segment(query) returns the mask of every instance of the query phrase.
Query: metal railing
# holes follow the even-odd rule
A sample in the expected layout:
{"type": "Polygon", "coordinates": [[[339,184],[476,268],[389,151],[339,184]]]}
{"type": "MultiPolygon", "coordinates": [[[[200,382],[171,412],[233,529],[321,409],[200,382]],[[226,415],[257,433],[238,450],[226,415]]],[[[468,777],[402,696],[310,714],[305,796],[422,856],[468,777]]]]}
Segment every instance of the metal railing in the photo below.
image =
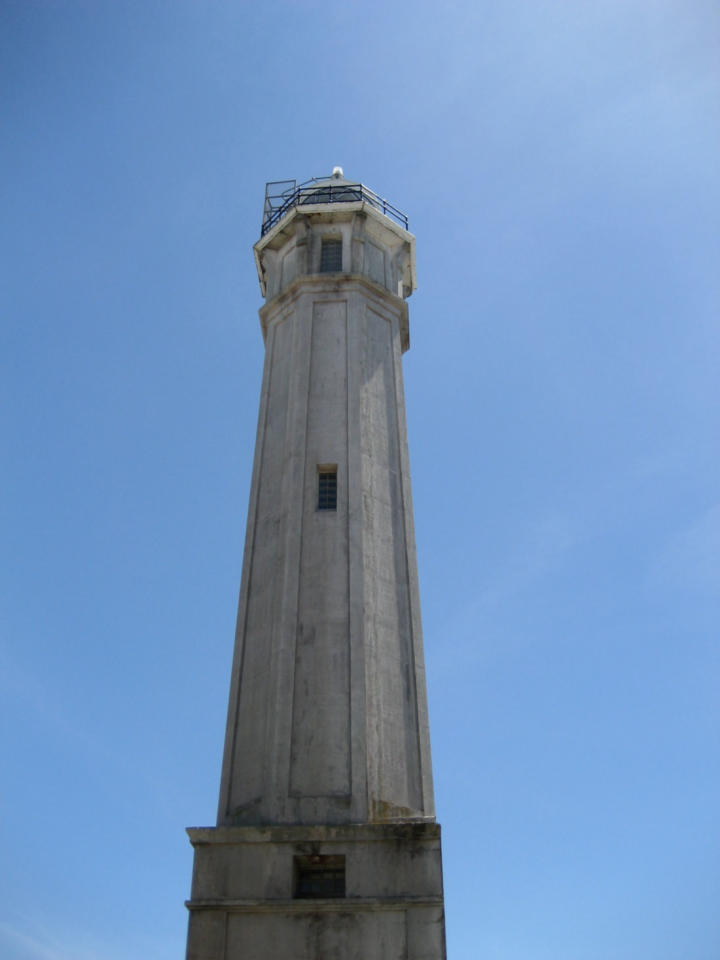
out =
{"type": "Polygon", "coordinates": [[[407,231],[409,218],[398,209],[364,185],[345,182],[334,183],[324,178],[312,178],[299,185],[295,180],[268,182],[266,186],[265,200],[261,230],[262,237],[293,207],[308,204],[319,204],[364,201],[390,218],[407,231]]]}

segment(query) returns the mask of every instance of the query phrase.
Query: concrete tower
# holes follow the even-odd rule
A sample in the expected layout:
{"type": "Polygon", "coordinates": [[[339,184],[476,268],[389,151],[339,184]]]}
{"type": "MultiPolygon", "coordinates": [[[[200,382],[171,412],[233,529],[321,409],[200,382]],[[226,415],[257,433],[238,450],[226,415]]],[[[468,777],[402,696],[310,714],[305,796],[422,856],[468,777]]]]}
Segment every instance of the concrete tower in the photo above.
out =
{"type": "Polygon", "coordinates": [[[407,298],[415,288],[414,239],[402,214],[365,186],[346,180],[338,167],[329,179],[268,184],[261,238],[254,248],[261,288],[266,299],[260,317],[266,352],[247,530],[217,826],[188,830],[195,851],[187,960],[440,960],[445,957],[440,831],[435,821],[401,361],[409,344],[407,298]]]}

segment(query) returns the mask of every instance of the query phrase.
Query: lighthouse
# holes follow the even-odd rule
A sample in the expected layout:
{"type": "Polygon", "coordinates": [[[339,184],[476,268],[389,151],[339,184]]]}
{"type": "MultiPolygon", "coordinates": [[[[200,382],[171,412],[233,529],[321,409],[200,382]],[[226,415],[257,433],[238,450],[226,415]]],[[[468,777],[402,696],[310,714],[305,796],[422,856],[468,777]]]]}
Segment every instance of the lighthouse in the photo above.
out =
{"type": "Polygon", "coordinates": [[[194,854],[187,960],[444,960],[445,950],[440,829],[435,819],[422,638],[401,358],[410,345],[407,299],[416,287],[415,242],[403,213],[362,183],[347,179],[337,166],[330,177],[267,183],[260,240],[253,247],[264,304],[259,312],[265,356],[216,827],[189,828],[194,854]]]}

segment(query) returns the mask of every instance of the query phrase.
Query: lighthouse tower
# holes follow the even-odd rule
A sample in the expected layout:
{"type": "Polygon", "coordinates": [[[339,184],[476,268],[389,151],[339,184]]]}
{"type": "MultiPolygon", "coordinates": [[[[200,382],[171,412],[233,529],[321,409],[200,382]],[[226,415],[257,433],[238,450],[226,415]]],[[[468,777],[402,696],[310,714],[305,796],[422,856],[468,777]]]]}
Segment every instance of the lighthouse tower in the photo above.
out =
{"type": "Polygon", "coordinates": [[[337,167],[329,178],[267,184],[262,234],[254,249],[264,304],[259,313],[266,351],[244,557],[217,826],[188,830],[195,851],[187,960],[442,960],[445,956],[440,830],[435,818],[401,361],[409,342],[407,298],[415,288],[415,242],[403,214],[362,184],[346,179],[337,167]]]}

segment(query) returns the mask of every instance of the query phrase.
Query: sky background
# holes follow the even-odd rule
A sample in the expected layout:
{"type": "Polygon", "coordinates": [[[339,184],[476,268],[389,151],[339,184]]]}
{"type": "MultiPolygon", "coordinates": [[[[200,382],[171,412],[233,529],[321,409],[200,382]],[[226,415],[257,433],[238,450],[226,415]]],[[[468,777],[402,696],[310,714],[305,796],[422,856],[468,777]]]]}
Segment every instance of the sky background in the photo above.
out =
{"type": "Polygon", "coordinates": [[[214,823],[263,353],[257,310],[261,302],[251,248],[259,233],[265,181],[326,175],[336,163],[406,212],[417,241],[419,288],[410,301],[411,347],[404,364],[438,814],[442,827],[449,960],[719,960],[720,948],[720,497],[718,491],[720,240],[720,8],[715,0],[460,0],[456,2],[143,2],[3,0],[0,6],[0,195],[0,380],[2,444],[0,670],[0,955],[6,960],[179,960],[184,954],[192,858],[184,827],[214,823]]]}

